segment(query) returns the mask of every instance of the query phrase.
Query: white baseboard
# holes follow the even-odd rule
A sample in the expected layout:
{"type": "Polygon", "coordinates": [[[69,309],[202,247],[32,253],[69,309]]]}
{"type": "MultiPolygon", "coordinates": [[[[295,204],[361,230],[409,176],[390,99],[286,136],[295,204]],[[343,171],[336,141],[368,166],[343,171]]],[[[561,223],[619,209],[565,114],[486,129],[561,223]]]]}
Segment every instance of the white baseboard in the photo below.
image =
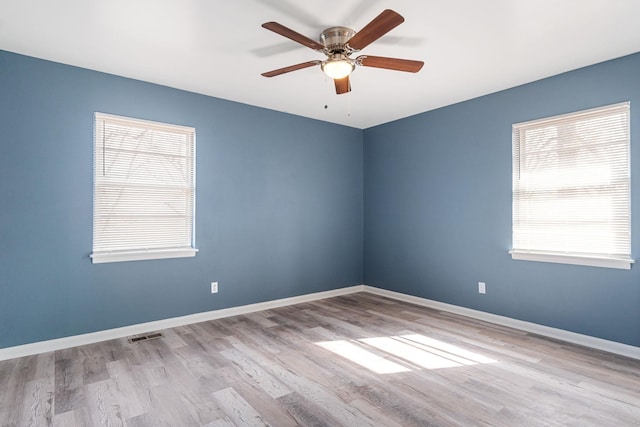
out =
{"type": "Polygon", "coordinates": [[[365,285],[357,285],[344,288],[229,308],[194,314],[79,335],[0,349],[0,361],[109,340],[180,326],[281,307],[359,292],[366,292],[438,310],[445,311],[496,324],[616,354],[640,360],[640,347],[633,346],[532,323],[458,306],[365,285]]]}
{"type": "Polygon", "coordinates": [[[640,360],[640,347],[633,346],[546,326],[467,308],[418,297],[365,285],[363,291],[382,296],[456,314],[524,331],[555,339],[596,349],[636,359],[640,360]]]}
{"type": "Polygon", "coordinates": [[[39,342],[0,349],[0,361],[20,357],[42,353],[114,339],[127,337],[164,329],[244,314],[312,301],[364,291],[364,284],[344,288],[269,301],[217,310],[138,324],[90,333],[39,342]]]}

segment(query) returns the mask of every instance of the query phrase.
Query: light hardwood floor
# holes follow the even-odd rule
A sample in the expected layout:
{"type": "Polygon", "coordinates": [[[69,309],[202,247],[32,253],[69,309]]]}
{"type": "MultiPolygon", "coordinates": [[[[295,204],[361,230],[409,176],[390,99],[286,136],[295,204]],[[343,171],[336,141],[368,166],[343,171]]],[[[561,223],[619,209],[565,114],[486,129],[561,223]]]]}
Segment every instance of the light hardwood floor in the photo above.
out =
{"type": "Polygon", "coordinates": [[[0,426],[296,426],[640,426],[640,361],[589,349],[474,320],[365,293],[360,293],[161,331],[164,337],[132,344],[122,339],[0,362],[0,426]]]}

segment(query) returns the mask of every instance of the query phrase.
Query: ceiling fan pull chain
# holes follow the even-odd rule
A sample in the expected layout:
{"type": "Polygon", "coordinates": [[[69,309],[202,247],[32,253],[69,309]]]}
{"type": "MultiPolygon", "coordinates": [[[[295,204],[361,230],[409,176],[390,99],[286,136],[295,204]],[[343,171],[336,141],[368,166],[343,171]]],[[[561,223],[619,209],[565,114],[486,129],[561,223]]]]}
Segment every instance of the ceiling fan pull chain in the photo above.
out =
{"type": "Polygon", "coordinates": [[[325,74],[324,78],[325,82],[324,93],[324,110],[328,109],[328,100],[330,92],[329,89],[331,83],[331,88],[333,87],[333,83],[332,79],[330,84],[330,79],[325,74]]]}

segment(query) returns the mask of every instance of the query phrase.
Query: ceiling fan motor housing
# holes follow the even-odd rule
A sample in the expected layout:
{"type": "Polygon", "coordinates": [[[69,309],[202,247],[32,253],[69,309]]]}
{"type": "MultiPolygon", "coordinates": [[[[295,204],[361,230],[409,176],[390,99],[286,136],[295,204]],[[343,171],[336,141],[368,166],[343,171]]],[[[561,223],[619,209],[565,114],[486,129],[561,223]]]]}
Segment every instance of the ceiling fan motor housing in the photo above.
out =
{"type": "Polygon", "coordinates": [[[325,51],[328,55],[339,54],[350,55],[354,50],[348,47],[347,43],[356,33],[354,30],[346,27],[331,27],[323,31],[320,36],[320,41],[325,47],[325,51]]]}

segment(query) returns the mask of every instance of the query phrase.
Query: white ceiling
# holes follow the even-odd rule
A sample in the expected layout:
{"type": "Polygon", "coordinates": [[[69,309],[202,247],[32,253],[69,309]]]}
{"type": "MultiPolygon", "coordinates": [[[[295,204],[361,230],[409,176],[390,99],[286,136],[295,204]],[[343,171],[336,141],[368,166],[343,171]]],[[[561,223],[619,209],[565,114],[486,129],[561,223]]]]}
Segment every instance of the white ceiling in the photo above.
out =
{"type": "Polygon", "coordinates": [[[248,104],[359,128],[366,128],[556,74],[640,51],[640,0],[325,0],[321,1],[261,0],[0,0],[0,49],[151,82],[248,104]],[[271,78],[261,77],[262,72],[316,59],[324,59],[323,55],[262,28],[263,22],[276,21],[315,40],[324,28],[340,25],[359,30],[387,7],[404,16],[405,22],[359,53],[425,61],[425,67],[417,74],[360,67],[351,76],[352,93],[336,95],[331,81],[316,66],[271,78]]]}

